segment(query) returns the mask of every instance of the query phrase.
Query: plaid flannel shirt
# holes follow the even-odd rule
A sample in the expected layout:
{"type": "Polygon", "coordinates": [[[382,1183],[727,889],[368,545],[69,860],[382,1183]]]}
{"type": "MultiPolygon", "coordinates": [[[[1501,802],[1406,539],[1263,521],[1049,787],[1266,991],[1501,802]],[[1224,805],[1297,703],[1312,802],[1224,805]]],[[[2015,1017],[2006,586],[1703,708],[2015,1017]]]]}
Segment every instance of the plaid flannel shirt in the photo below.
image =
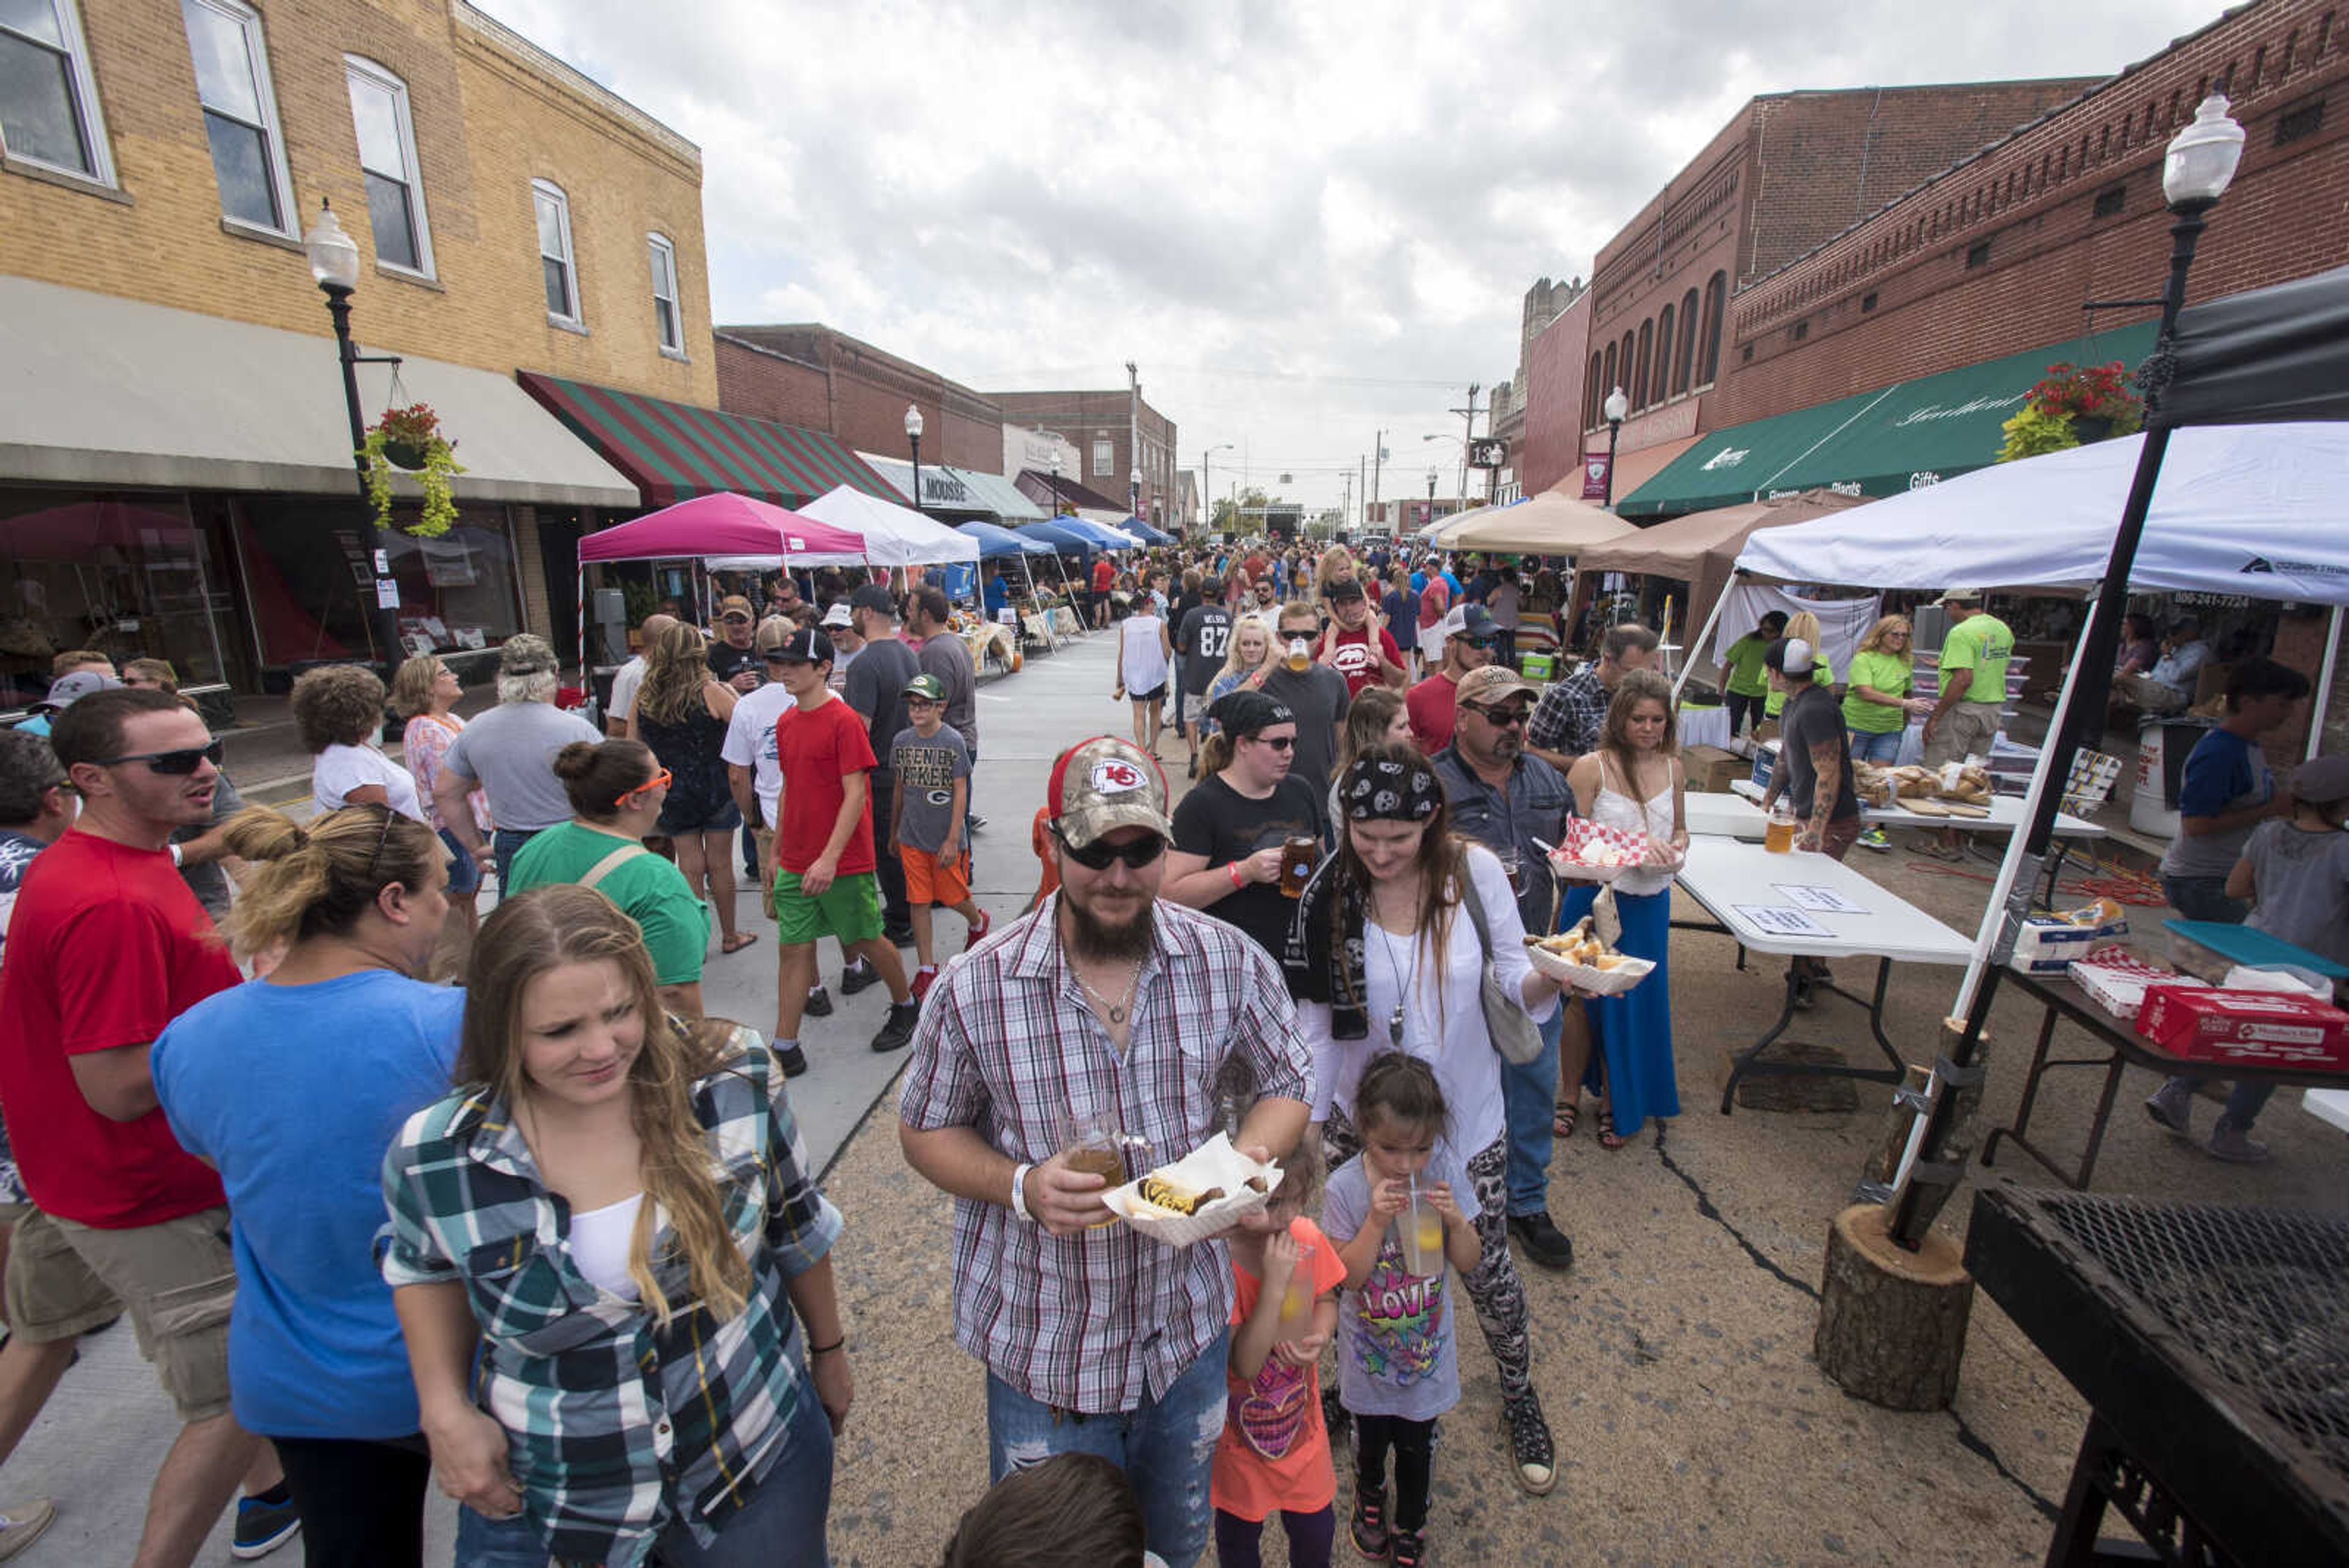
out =
{"type": "MultiPolygon", "coordinates": [[[[378,1240],[381,1272],[389,1285],[460,1283],[480,1324],[485,1351],[474,1377],[476,1401],[509,1432],[509,1459],[529,1517],[559,1563],[642,1564],[661,1532],[680,1516],[704,1544],[751,1497],[777,1454],[803,1389],[792,1343],[797,1330],[784,1282],[825,1257],[842,1228],[839,1213],[814,1188],[778,1066],[754,1032],[737,1029],[720,1068],[695,1084],[692,1099],[719,1177],[726,1220],[753,1266],[746,1309],[722,1323],[696,1301],[659,1333],[642,1305],[604,1291],[580,1275],[568,1247],[569,1205],[544,1187],[503,1097],[479,1086],[461,1089],[411,1116],[387,1154],[383,1179],[390,1221],[378,1240]]],[[[669,1301],[688,1298],[687,1270],[673,1255],[655,1269],[669,1301]]]]}
{"type": "Polygon", "coordinates": [[[1610,693],[1599,679],[1595,660],[1573,675],[1551,684],[1543,692],[1527,725],[1526,743],[1541,749],[1577,757],[1596,750],[1603,731],[1610,693]]]}
{"type": "MultiPolygon", "coordinates": [[[[1310,1061],[1295,1033],[1295,1011],[1277,964],[1255,941],[1230,925],[1162,899],[1156,906],[1153,945],[1137,975],[1123,1057],[1090,1009],[1057,938],[1058,895],[950,969],[926,1000],[901,1092],[900,1117],[918,1131],[967,1125],[1012,1160],[1040,1164],[1059,1151],[1069,1115],[1112,1113],[1148,1144],[1129,1161],[1130,1173],[1182,1158],[1217,1131],[1216,1078],[1229,1058],[1247,1064],[1258,1096],[1310,1100],[1310,1061]]],[[[1061,1239],[1015,1218],[1005,1202],[956,1200],[954,1315],[957,1341],[1012,1388],[1038,1402],[1090,1415],[1132,1410],[1162,1396],[1227,1324],[1234,1284],[1226,1249],[1220,1241],[1170,1249],[1117,1224],[1061,1239]]]]}

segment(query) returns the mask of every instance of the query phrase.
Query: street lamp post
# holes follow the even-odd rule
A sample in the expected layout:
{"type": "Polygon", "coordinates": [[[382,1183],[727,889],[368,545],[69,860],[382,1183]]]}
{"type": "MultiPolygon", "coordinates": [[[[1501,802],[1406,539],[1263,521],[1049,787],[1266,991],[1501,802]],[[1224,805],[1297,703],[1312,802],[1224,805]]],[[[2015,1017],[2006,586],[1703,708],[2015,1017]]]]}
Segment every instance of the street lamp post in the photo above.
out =
{"type": "MultiPolygon", "coordinates": [[[[352,457],[361,505],[370,505],[367,464],[360,451],[366,441],[366,429],[356,369],[364,363],[400,364],[399,356],[368,356],[358,353],[350,330],[350,298],[356,289],[359,270],[359,252],[331,210],[330,203],[322,200],[321,213],[304,237],[304,248],[315,281],[325,295],[336,335],[348,425],[352,457]]],[[[372,587],[361,589],[361,622],[370,643],[370,652],[388,667],[398,660],[397,618],[388,597],[395,600],[396,582],[388,575],[386,553],[367,547],[372,587]]]]}
{"type": "MultiPolygon", "coordinates": [[[[1202,454],[1202,473],[1200,492],[1203,504],[1203,531],[1211,528],[1212,513],[1211,458],[1215,452],[1233,450],[1236,444],[1228,441],[1209,446],[1202,454]]],[[[1238,534],[1236,516],[1234,533],[1238,534]]]]}
{"type": "Polygon", "coordinates": [[[1141,492],[1143,482],[1142,472],[1137,465],[1130,471],[1129,492],[1129,514],[1139,520],[1141,514],[1141,492]]]}
{"type": "Polygon", "coordinates": [[[912,497],[915,509],[918,512],[923,510],[919,448],[919,443],[926,423],[916,404],[909,402],[904,417],[904,428],[910,443],[913,467],[912,497]]]}
{"type": "Polygon", "coordinates": [[[1052,514],[1055,520],[1061,514],[1061,505],[1060,486],[1061,479],[1061,470],[1059,458],[1055,456],[1050,466],[1050,477],[1052,502],[1052,514]]]}
{"type": "Polygon", "coordinates": [[[1603,411],[1609,428],[1609,459],[1603,506],[1611,509],[1617,445],[1620,425],[1629,411],[1629,400],[1621,387],[1618,386],[1609,392],[1603,403],[1603,411]]]}
{"type": "MultiPolygon", "coordinates": [[[[2135,559],[2172,427],[2161,410],[2178,317],[2184,304],[2187,279],[2207,217],[2230,184],[2242,151],[2245,133],[2227,114],[2228,99],[2215,93],[2199,105],[2194,120],[2178,133],[2167,149],[2163,177],[2166,202],[2174,214],[2172,249],[2155,346],[2147,361],[2145,431],[2137,464],[2077,662],[2081,673],[2055,722],[2044,767],[2064,769],[2102,718],[2104,702],[2082,691],[2084,686],[2101,691],[2103,677],[2114,662],[2135,559]]],[[[1963,1174],[1963,1149],[1953,1158],[1948,1147],[1961,1114],[1960,1088],[1979,1081],[1982,1070],[1974,1065],[1992,1000],[2052,835],[2061,791],[2041,789],[1993,956],[1970,1002],[1962,1035],[1951,1047],[1947,1072],[1940,1073],[1912,1172],[1898,1194],[1888,1234],[1903,1247],[1916,1251],[1963,1174]]]]}

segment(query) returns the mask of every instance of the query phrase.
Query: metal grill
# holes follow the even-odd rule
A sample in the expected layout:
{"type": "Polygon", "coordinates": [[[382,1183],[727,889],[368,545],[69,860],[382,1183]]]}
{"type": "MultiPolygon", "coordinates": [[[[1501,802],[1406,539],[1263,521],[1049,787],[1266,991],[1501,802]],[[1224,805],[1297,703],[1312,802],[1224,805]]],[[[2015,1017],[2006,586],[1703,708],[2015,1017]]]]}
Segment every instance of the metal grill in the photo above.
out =
{"type": "Polygon", "coordinates": [[[2035,1208],[2135,1299],[2123,1303],[2176,1335],[2244,1401],[2262,1409],[2306,1447],[2312,1460],[2349,1479],[2349,1220],[2263,1210],[2147,1203],[2084,1195],[2033,1194],[2035,1208]]]}

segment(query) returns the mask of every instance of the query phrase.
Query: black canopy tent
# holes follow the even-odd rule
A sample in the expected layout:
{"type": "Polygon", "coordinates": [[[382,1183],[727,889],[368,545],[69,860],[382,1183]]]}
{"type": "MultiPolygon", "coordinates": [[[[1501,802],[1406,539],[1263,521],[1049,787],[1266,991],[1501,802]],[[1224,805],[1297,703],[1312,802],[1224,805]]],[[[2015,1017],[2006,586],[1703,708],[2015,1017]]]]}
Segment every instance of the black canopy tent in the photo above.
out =
{"type": "Polygon", "coordinates": [[[2168,362],[2168,384],[2160,393],[2158,421],[2171,426],[2240,423],[2275,423],[2349,419],[2349,265],[2274,286],[2214,300],[2181,312],[2168,362]]]}

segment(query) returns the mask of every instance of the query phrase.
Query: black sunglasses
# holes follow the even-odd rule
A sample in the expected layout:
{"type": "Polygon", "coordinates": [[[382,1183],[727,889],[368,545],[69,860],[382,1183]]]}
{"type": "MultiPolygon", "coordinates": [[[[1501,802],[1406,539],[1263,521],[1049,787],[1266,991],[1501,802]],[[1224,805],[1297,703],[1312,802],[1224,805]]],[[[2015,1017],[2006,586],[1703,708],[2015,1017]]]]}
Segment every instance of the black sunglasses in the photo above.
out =
{"type": "Polygon", "coordinates": [[[1297,737],[1293,735],[1275,738],[1265,736],[1259,733],[1244,737],[1279,752],[1292,751],[1297,743],[1297,737]]]}
{"type": "Polygon", "coordinates": [[[1130,869],[1141,869],[1159,860],[1166,846],[1164,839],[1154,833],[1117,846],[1101,839],[1081,847],[1071,844],[1062,831],[1056,826],[1052,831],[1063,848],[1079,865],[1094,871],[1106,870],[1113,861],[1121,861],[1130,869]]]}
{"type": "Polygon", "coordinates": [[[1496,646],[1496,639],[1490,637],[1473,638],[1462,636],[1456,639],[1468,648],[1488,651],[1496,646]]]}
{"type": "Polygon", "coordinates": [[[1487,722],[1502,728],[1520,726],[1528,722],[1529,713],[1525,708],[1515,706],[1502,708],[1472,702],[1462,705],[1484,719],[1487,722]]]}
{"type": "Polygon", "coordinates": [[[217,766],[223,757],[223,744],[219,739],[203,747],[145,753],[128,754],[97,761],[96,765],[109,766],[136,762],[145,762],[152,773],[167,775],[191,775],[196,771],[201,763],[209,762],[217,766]]]}

